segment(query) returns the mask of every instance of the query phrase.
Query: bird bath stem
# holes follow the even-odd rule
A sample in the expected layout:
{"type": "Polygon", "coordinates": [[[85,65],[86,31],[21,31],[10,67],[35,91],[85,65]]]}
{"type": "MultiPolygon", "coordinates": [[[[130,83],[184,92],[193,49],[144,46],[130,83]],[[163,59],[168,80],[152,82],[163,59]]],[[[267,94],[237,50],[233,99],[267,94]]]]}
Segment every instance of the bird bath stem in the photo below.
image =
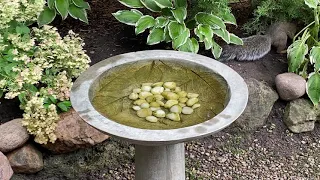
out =
{"type": "Polygon", "coordinates": [[[225,128],[238,118],[244,110],[246,106],[248,98],[248,90],[246,84],[239,74],[226,65],[207,57],[195,54],[174,51],[160,50],[153,50],[151,51],[144,51],[124,54],[112,57],[96,64],[91,67],[80,76],[73,85],[71,92],[71,101],[74,108],[79,114],[81,118],[94,127],[106,133],[134,144],[136,149],[135,159],[136,179],[139,180],[185,180],[185,157],[184,142],[211,135],[225,128]],[[101,83],[103,79],[107,78],[106,73],[116,67],[120,67],[129,63],[135,63],[151,60],[157,60],[171,62],[184,62],[196,66],[201,66],[206,68],[222,77],[227,84],[228,88],[228,100],[223,110],[213,117],[209,116],[209,119],[190,126],[173,129],[156,129],[154,130],[146,128],[131,127],[117,122],[99,113],[92,103],[97,89],[101,88],[101,83]]]}
{"type": "Polygon", "coordinates": [[[135,179],[138,180],[185,180],[185,154],[184,143],[177,143],[179,144],[156,146],[151,146],[135,145],[135,179]]]}

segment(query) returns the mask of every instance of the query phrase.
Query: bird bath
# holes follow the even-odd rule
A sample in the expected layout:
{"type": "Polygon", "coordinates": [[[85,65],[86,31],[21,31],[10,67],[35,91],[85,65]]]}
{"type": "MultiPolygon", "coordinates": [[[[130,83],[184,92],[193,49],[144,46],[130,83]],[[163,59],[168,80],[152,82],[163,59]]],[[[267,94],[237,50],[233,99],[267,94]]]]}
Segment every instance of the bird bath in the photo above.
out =
{"type": "Polygon", "coordinates": [[[228,126],[239,117],[244,110],[246,106],[248,98],[248,90],[246,84],[239,74],[226,65],[207,57],[195,54],[174,51],[160,50],[135,52],[111,57],[92,66],[79,77],[74,84],[71,91],[71,101],[74,108],[79,114],[83,120],[94,127],[106,133],[131,143],[135,144],[135,178],[138,180],[185,180],[185,157],[184,142],[208,136],[217,132],[228,126]],[[171,81],[175,81],[180,85],[184,84],[184,78],[189,78],[188,84],[185,88],[200,91],[200,103],[204,104],[194,116],[186,117],[182,117],[183,122],[178,125],[171,123],[164,125],[159,123],[154,125],[140,118],[140,120],[133,113],[131,116],[130,103],[125,103],[125,99],[130,93],[135,86],[144,82],[171,81]],[[112,97],[116,101],[121,100],[122,104],[111,104],[106,102],[106,112],[103,112],[104,109],[100,102],[111,100],[98,93],[102,91],[113,91],[112,97]],[[204,84],[203,85],[195,84],[199,78],[204,84]],[[120,81],[128,82],[126,86],[121,86],[120,81]],[[154,73],[154,67],[158,67],[159,73],[154,73]],[[221,87],[215,88],[216,83],[220,83],[221,87]],[[129,124],[131,119],[138,123],[129,124]],[[130,70],[135,70],[132,75],[130,70]]]}

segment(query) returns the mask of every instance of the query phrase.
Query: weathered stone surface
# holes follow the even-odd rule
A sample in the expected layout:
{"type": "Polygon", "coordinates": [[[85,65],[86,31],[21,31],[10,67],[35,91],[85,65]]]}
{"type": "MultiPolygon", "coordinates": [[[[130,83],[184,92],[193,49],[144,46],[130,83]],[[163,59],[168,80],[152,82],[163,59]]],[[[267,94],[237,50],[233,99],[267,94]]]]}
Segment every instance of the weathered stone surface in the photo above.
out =
{"type": "Polygon", "coordinates": [[[34,147],[34,146],[30,144],[26,144],[26,145],[12,152],[7,155],[9,161],[12,168],[15,173],[24,173],[28,174],[35,173],[43,169],[43,160],[42,153],[34,147]]]}
{"type": "Polygon", "coordinates": [[[4,153],[9,152],[17,148],[22,146],[29,138],[29,135],[25,127],[23,127],[21,123],[22,119],[15,119],[13,120],[8,122],[4,124],[0,125],[0,151],[4,153]]]}
{"type": "Polygon", "coordinates": [[[299,133],[303,132],[312,131],[314,128],[315,122],[317,119],[317,113],[314,109],[313,105],[312,104],[309,100],[305,99],[296,99],[298,100],[291,101],[287,106],[285,110],[284,122],[291,131],[295,133],[299,133]]]}
{"type": "Polygon", "coordinates": [[[80,148],[84,148],[89,147],[102,142],[107,139],[109,136],[94,128],[81,119],[77,112],[72,109],[70,111],[65,113],[61,114],[61,119],[58,123],[55,132],[57,136],[57,140],[54,144],[50,143],[43,146],[53,152],[58,153],[65,153],[70,152],[76,150],[80,148]]]}
{"type": "Polygon", "coordinates": [[[13,171],[7,158],[1,151],[0,154],[0,180],[10,180],[11,176],[12,178],[13,172],[13,171]]]}
{"type": "Polygon", "coordinates": [[[247,86],[248,84],[249,96],[248,103],[246,108],[243,114],[234,122],[232,126],[234,127],[234,126],[242,128],[242,130],[247,131],[254,130],[257,128],[261,127],[265,124],[266,120],[270,113],[274,104],[277,100],[278,98],[278,94],[270,87],[265,83],[252,78],[246,80],[247,86]]]}
{"type": "Polygon", "coordinates": [[[305,94],[306,90],[306,80],[300,76],[296,74],[292,73],[284,73],[276,76],[275,81],[277,89],[278,92],[281,99],[288,101],[300,98],[301,97],[305,94]]]}

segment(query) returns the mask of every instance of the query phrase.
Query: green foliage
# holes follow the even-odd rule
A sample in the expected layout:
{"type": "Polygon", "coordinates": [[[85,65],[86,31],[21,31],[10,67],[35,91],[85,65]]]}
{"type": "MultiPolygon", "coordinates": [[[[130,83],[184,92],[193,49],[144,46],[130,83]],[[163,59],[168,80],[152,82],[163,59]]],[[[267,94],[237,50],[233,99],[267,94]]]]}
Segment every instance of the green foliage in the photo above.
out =
{"type": "Polygon", "coordinates": [[[305,4],[303,0],[252,0],[252,5],[255,9],[254,13],[254,17],[252,20],[245,24],[244,29],[249,33],[264,31],[268,26],[274,22],[279,21],[293,21],[305,24],[311,23],[312,19],[312,13],[305,4]]]}
{"type": "Polygon", "coordinates": [[[90,9],[89,3],[88,3],[83,0],[47,0],[47,5],[38,17],[38,22],[39,26],[42,26],[46,24],[50,24],[56,17],[57,14],[61,16],[63,21],[65,19],[70,15],[73,18],[84,22],[88,24],[88,20],[86,10],[90,9]]]}
{"type": "Polygon", "coordinates": [[[319,18],[320,8],[320,4],[318,0],[305,0],[305,4],[312,9],[314,16],[314,21],[304,28],[301,32],[297,34],[292,45],[290,45],[288,49],[289,71],[290,72],[296,73],[307,79],[307,93],[310,99],[317,108],[320,101],[320,52],[319,31],[320,25],[319,18]],[[299,34],[303,33],[299,39],[295,40],[299,34]],[[313,72],[308,70],[313,69],[313,72]]]}
{"type": "Polygon", "coordinates": [[[134,9],[128,10],[123,10],[113,13],[113,16],[119,21],[131,26],[135,26],[135,32],[137,35],[146,31],[149,30],[149,35],[147,39],[147,45],[153,45],[162,42],[172,42],[172,48],[176,50],[197,53],[199,49],[199,42],[204,43],[207,50],[211,49],[212,52],[215,58],[219,58],[223,49],[214,41],[214,36],[220,37],[229,44],[230,43],[239,45],[243,44],[242,40],[234,34],[230,33],[226,30],[226,24],[232,24],[236,25],[236,21],[228,6],[228,0],[222,0],[217,1],[209,0],[192,1],[188,3],[192,7],[189,12],[187,0],[119,0],[119,2],[128,7],[134,9]],[[155,13],[151,13],[145,15],[138,10],[133,8],[145,8],[155,13]],[[155,14],[161,16],[153,17],[155,14]],[[204,12],[200,12],[201,9],[204,12]]]}
{"type": "MultiPolygon", "coordinates": [[[[20,102],[20,108],[24,110],[23,119],[22,123],[27,129],[29,133],[35,136],[35,141],[39,143],[44,144],[49,141],[53,143],[56,138],[54,131],[59,117],[58,113],[66,111],[72,106],[69,100],[72,80],[89,67],[90,58],[85,53],[83,49],[83,40],[76,34],[71,31],[64,37],[61,37],[56,28],[47,25],[43,25],[40,29],[36,27],[30,28],[27,26],[37,21],[37,17],[42,18],[41,24],[45,24],[53,20],[52,16],[56,14],[56,11],[44,6],[45,0],[32,0],[28,1],[20,0],[6,0],[0,1],[0,5],[4,7],[0,14],[0,96],[9,99],[18,98],[20,102]]],[[[66,15],[66,9],[59,7],[57,12],[66,15]]],[[[48,1],[48,5],[52,8],[55,2],[64,2],[58,1],[48,1]]],[[[84,1],[73,0],[74,3],[80,4],[84,1]]]]}

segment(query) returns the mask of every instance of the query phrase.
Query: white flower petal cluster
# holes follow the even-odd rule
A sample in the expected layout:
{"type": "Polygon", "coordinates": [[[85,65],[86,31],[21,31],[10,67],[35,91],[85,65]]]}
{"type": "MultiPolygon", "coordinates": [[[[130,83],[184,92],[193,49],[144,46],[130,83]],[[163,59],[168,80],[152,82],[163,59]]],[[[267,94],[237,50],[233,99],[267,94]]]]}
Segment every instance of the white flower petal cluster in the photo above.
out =
{"type": "Polygon", "coordinates": [[[35,136],[35,141],[40,144],[47,144],[48,141],[54,143],[56,139],[56,136],[54,132],[56,128],[57,124],[59,120],[59,115],[57,114],[56,107],[54,104],[48,105],[50,106],[46,109],[43,105],[44,101],[44,98],[39,98],[41,97],[33,96],[27,103],[24,109],[25,113],[23,115],[23,119],[22,123],[27,129],[29,133],[35,136]]]}
{"type": "Polygon", "coordinates": [[[37,17],[43,9],[46,2],[45,0],[0,0],[0,29],[4,29],[9,27],[9,23],[14,20],[18,22],[26,22],[35,21],[37,17]]]}
{"type": "Polygon", "coordinates": [[[58,32],[56,28],[49,26],[45,25],[42,29],[34,28],[33,30],[36,36],[40,41],[39,46],[39,50],[36,55],[37,60],[40,63],[42,63],[44,68],[48,67],[52,67],[52,68],[65,70],[71,78],[77,77],[85,70],[89,67],[90,59],[83,48],[84,44],[82,39],[78,35],[71,31],[69,31],[68,35],[62,39],[58,32]]]}
{"type": "MultiPolygon", "coordinates": [[[[24,91],[23,87],[26,84],[38,85],[39,83],[46,84],[50,95],[55,95],[60,101],[69,100],[69,94],[72,83],[72,79],[77,77],[89,67],[90,59],[83,48],[84,44],[82,39],[72,32],[63,38],[60,35],[57,31],[57,29],[51,26],[43,26],[43,28],[33,28],[33,35],[29,38],[23,38],[18,34],[9,34],[7,40],[13,48],[12,53],[14,55],[13,60],[19,63],[17,65],[12,67],[12,71],[16,73],[13,77],[5,79],[0,79],[0,88],[5,89],[9,94],[5,96],[5,98],[12,99],[19,95],[19,91],[24,91]],[[52,70],[58,72],[50,76],[45,79],[53,79],[50,81],[44,80],[44,75],[46,70],[52,70]]],[[[1,40],[0,36],[0,48],[2,45],[1,40]]]]}

